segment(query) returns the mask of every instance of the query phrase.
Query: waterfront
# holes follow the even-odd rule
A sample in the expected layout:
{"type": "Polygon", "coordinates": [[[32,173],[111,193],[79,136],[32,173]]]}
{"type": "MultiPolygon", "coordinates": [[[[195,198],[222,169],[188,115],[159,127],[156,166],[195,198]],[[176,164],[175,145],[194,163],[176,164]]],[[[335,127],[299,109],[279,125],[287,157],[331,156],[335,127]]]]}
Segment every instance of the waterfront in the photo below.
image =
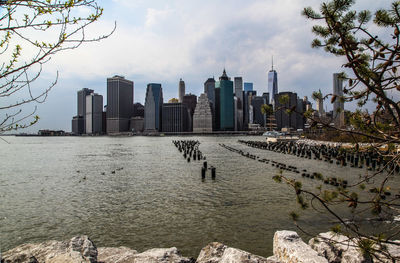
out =
{"type": "MultiPolygon", "coordinates": [[[[262,141],[264,137],[6,137],[10,144],[2,143],[0,153],[1,170],[0,175],[0,246],[3,251],[27,242],[38,242],[51,239],[65,240],[79,234],[86,234],[99,246],[127,246],[140,251],[155,247],[177,247],[187,256],[196,256],[202,247],[215,240],[263,256],[272,255],[272,238],[275,230],[288,229],[297,230],[288,216],[290,211],[297,210],[294,194],[286,185],[275,183],[272,178],[278,170],[257,161],[251,160],[220,147],[221,143],[273,160],[330,176],[340,175],[350,181],[364,170],[332,166],[332,164],[251,148],[237,142],[241,139],[262,141]],[[171,142],[176,139],[192,139],[200,141],[200,149],[207,158],[208,164],[217,167],[217,178],[213,182],[208,174],[205,182],[201,181],[201,162],[187,162],[171,142]]],[[[302,223],[313,234],[326,231],[332,222],[311,212],[304,215],[302,223]]]]}

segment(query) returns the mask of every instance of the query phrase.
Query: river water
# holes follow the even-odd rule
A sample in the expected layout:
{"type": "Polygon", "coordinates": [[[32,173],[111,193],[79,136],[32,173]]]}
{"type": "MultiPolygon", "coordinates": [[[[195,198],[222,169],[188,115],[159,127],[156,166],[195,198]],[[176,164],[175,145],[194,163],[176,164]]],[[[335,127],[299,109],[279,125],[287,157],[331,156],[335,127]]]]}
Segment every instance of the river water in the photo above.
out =
{"type": "MultiPolygon", "coordinates": [[[[327,176],[340,175],[345,178],[355,177],[360,171],[353,168],[339,168],[332,164],[250,148],[238,143],[238,139],[253,140],[265,140],[261,137],[211,137],[4,137],[10,144],[0,141],[0,249],[4,251],[24,243],[50,240],[66,240],[78,234],[88,235],[99,246],[126,246],[141,251],[157,247],[176,247],[186,256],[196,257],[202,247],[213,241],[217,241],[263,256],[270,256],[272,252],[272,243],[274,232],[282,229],[297,230],[288,215],[292,210],[298,210],[293,191],[285,185],[274,182],[271,177],[279,171],[270,165],[249,159],[220,147],[219,143],[247,151],[258,156],[281,162],[314,172],[320,172],[327,176]],[[201,162],[186,161],[171,142],[176,139],[192,139],[200,141],[200,149],[207,158],[208,164],[217,167],[217,179],[213,181],[208,173],[206,181],[201,180],[201,162]]],[[[301,223],[311,234],[327,231],[332,222],[323,215],[311,211],[303,215],[301,223]]]]}

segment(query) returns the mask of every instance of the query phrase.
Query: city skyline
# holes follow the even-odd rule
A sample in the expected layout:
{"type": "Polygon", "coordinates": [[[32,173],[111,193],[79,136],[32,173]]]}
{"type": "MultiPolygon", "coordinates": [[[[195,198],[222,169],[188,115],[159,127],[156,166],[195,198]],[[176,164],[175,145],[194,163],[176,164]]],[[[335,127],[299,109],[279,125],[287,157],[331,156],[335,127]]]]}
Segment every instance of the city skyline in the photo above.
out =
{"type": "MultiPolygon", "coordinates": [[[[91,29],[93,33],[104,32],[112,28],[113,22],[117,21],[117,31],[108,39],[99,43],[90,43],[77,50],[70,51],[57,55],[45,66],[42,78],[34,85],[39,88],[49,84],[55,77],[57,68],[60,73],[57,86],[50,92],[46,103],[39,105],[37,113],[41,118],[38,124],[27,130],[32,132],[45,128],[70,130],[70,116],[75,115],[76,103],[75,92],[84,88],[89,88],[104,96],[106,89],[105,79],[116,74],[121,75],[135,82],[135,102],[144,103],[146,84],[153,82],[163,84],[164,98],[178,97],[177,86],[181,77],[185,82],[187,93],[201,94],[204,88],[203,84],[206,79],[218,76],[224,66],[231,77],[242,76],[244,82],[252,82],[256,91],[260,94],[267,92],[268,82],[267,74],[271,67],[270,58],[274,55],[274,67],[279,75],[279,91],[287,91],[296,92],[300,97],[305,96],[311,97],[312,92],[321,89],[322,93],[330,93],[332,89],[332,73],[341,71],[342,61],[320,50],[312,49],[310,45],[313,38],[311,31],[312,24],[300,15],[302,8],[309,6],[318,7],[321,1],[263,1],[229,2],[215,1],[211,3],[207,1],[187,3],[176,1],[165,3],[161,1],[148,2],[119,0],[102,4],[105,10],[104,17],[91,29]],[[223,5],[225,16],[218,18],[214,15],[223,5]],[[211,17],[206,22],[203,17],[211,17]],[[128,12],[134,15],[127,16],[128,12]]],[[[358,1],[354,8],[375,10],[388,4],[375,1],[358,1]]],[[[28,112],[33,108],[31,105],[23,109],[28,112]]],[[[333,106],[327,103],[330,110],[333,106]]]]}

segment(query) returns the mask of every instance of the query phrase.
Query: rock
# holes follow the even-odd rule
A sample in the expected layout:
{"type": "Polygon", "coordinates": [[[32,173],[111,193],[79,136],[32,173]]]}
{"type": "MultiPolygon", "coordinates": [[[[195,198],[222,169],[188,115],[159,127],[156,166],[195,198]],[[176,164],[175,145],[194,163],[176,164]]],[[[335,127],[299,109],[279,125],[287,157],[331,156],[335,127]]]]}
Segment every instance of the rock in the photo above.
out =
{"type": "Polygon", "coordinates": [[[274,255],[280,262],[285,263],[328,263],[327,259],[323,257],[318,255],[318,253],[305,243],[301,239],[296,232],[290,231],[277,231],[274,236],[273,245],[273,249],[274,255]]]}
{"type": "Polygon", "coordinates": [[[191,259],[182,257],[180,253],[177,248],[173,247],[171,248],[163,249],[161,248],[151,249],[144,252],[136,255],[135,258],[135,262],[140,263],[138,262],[149,263],[156,263],[160,262],[171,263],[191,263],[194,261],[191,259]]]}
{"type": "MultiPolygon", "coordinates": [[[[371,260],[363,256],[362,252],[359,249],[356,242],[343,235],[332,233],[334,232],[325,232],[327,233],[322,233],[317,236],[309,241],[310,246],[322,256],[328,259],[329,262],[336,263],[364,263],[371,262],[371,260]]],[[[387,245],[389,253],[393,256],[400,257],[400,246],[392,245],[387,245]]],[[[380,260],[379,262],[392,262],[392,260],[388,259],[382,254],[377,254],[380,260]]]]}
{"type": "Polygon", "coordinates": [[[269,261],[265,258],[251,254],[247,252],[235,248],[227,247],[226,245],[216,242],[211,243],[202,249],[197,259],[197,263],[237,263],[241,262],[246,263],[273,263],[273,261],[269,261]]]}
{"type": "Polygon", "coordinates": [[[272,256],[270,257],[267,258],[267,263],[282,263],[274,256],[272,256]]]}
{"type": "Polygon", "coordinates": [[[119,247],[117,248],[98,248],[98,254],[97,259],[99,263],[125,263],[134,262],[134,257],[138,252],[129,248],[125,247],[119,247]]]}
{"type": "Polygon", "coordinates": [[[101,263],[165,263],[191,263],[193,260],[186,258],[182,257],[179,251],[175,247],[171,248],[163,249],[159,248],[148,250],[142,253],[138,253],[137,251],[124,247],[117,248],[98,248],[98,262],[101,263]]]}
{"type": "Polygon", "coordinates": [[[44,263],[82,263],[80,262],[89,263],[94,263],[97,259],[97,250],[93,243],[85,236],[73,237],[70,241],[58,242],[60,241],[50,241],[38,244],[27,244],[19,246],[6,252],[2,255],[5,263],[33,263],[37,262],[44,263]]]}

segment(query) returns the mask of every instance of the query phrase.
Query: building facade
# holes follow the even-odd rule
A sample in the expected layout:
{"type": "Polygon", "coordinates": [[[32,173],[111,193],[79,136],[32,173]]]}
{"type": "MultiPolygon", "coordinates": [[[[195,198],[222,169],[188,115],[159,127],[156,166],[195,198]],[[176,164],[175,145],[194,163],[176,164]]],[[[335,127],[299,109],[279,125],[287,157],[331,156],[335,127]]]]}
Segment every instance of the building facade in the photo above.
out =
{"type": "Polygon", "coordinates": [[[183,100],[182,104],[186,107],[188,111],[189,125],[189,131],[192,131],[193,129],[193,117],[194,113],[197,103],[197,96],[192,94],[186,94],[183,98],[183,100]]]}
{"type": "Polygon", "coordinates": [[[224,68],[223,74],[220,78],[218,82],[216,82],[216,89],[219,89],[220,95],[219,93],[220,123],[220,130],[225,131],[230,131],[234,130],[234,109],[233,82],[229,79],[224,68]]]}
{"type": "Polygon", "coordinates": [[[253,110],[253,124],[259,124],[261,128],[262,127],[265,127],[266,121],[266,116],[262,114],[261,109],[262,105],[267,103],[266,98],[262,96],[256,96],[252,99],[251,103],[253,110]]]}
{"type": "Polygon", "coordinates": [[[130,119],[133,115],[134,107],[133,108],[134,92],[134,85],[133,81],[128,80],[121,76],[116,75],[113,77],[107,79],[107,133],[114,133],[125,132],[129,131],[129,125],[130,119]]]}
{"type": "Polygon", "coordinates": [[[339,73],[335,73],[334,75],[333,73],[333,96],[337,96],[333,104],[333,119],[335,126],[340,128],[344,126],[344,103],[341,98],[343,97],[343,79],[341,78],[339,73]]]}
{"type": "Polygon", "coordinates": [[[165,103],[162,107],[162,131],[165,132],[177,133],[184,132],[188,132],[189,130],[188,115],[188,111],[185,105],[181,103],[165,103]]]}
{"type": "Polygon", "coordinates": [[[145,101],[144,118],[144,129],[147,131],[162,131],[162,115],[163,95],[162,88],[161,84],[151,83],[147,85],[147,88],[145,101]]]}
{"type": "Polygon", "coordinates": [[[183,98],[185,95],[185,82],[181,79],[180,78],[179,87],[179,102],[181,103],[183,102],[183,98]]]}
{"type": "Polygon", "coordinates": [[[303,112],[303,105],[302,100],[299,100],[296,93],[288,92],[282,92],[275,95],[274,99],[276,108],[275,109],[275,117],[278,130],[286,129],[287,130],[295,130],[304,128],[303,112]],[[288,114],[287,110],[292,110],[292,112],[288,114]]]}
{"type": "Polygon", "coordinates": [[[87,96],[86,97],[86,133],[89,134],[102,134],[103,132],[103,96],[99,95],[95,93],[93,93],[87,96]]]}
{"type": "Polygon", "coordinates": [[[74,116],[72,122],[72,132],[75,134],[85,134],[86,132],[86,121],[85,123],[86,117],[86,96],[87,96],[94,92],[94,90],[85,88],[77,92],[77,116],[74,116]]]}
{"type": "MultiPolygon", "coordinates": [[[[272,100],[274,100],[275,97],[278,93],[278,78],[277,73],[274,69],[272,64],[272,68],[268,73],[268,91],[270,95],[271,99],[272,100]]],[[[269,102],[272,104],[275,104],[271,102],[273,101],[269,102]]]]}
{"type": "Polygon", "coordinates": [[[198,100],[197,104],[193,118],[193,132],[198,133],[211,133],[213,130],[213,121],[211,109],[209,100],[208,99],[206,94],[201,94],[198,100]]]}
{"type": "Polygon", "coordinates": [[[253,91],[253,83],[249,83],[245,82],[244,85],[244,92],[253,91]]]}

